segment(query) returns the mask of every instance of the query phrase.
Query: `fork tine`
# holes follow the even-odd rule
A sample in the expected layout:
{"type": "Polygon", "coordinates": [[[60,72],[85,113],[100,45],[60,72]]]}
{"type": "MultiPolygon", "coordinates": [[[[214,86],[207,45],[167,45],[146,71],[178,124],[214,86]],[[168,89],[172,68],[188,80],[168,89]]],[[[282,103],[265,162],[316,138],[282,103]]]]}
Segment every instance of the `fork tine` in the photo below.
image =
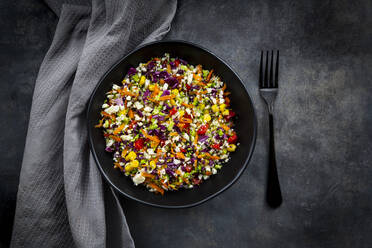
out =
{"type": "Polygon", "coordinates": [[[275,75],[274,83],[274,87],[278,87],[278,78],[279,62],[279,50],[277,50],[276,62],[275,75]]]}
{"type": "Polygon", "coordinates": [[[271,51],[271,55],[270,70],[269,79],[269,83],[268,87],[271,88],[275,87],[274,86],[273,81],[273,50],[271,51]]]}
{"type": "Polygon", "coordinates": [[[269,57],[268,52],[267,50],[266,55],[266,63],[265,68],[264,83],[264,87],[269,87],[268,82],[268,55],[269,57]]]}
{"type": "Polygon", "coordinates": [[[261,57],[260,64],[259,79],[259,87],[262,88],[263,86],[263,51],[261,51],[261,57]]]}

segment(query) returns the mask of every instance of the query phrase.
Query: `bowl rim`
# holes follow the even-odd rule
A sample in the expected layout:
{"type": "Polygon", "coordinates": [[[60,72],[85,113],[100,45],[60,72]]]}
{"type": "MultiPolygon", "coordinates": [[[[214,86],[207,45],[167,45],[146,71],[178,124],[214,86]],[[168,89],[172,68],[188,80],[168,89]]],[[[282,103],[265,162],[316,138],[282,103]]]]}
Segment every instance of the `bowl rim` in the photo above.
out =
{"type": "Polygon", "coordinates": [[[183,40],[159,40],[140,45],[122,57],[110,67],[106,73],[100,78],[91,95],[89,99],[88,105],[86,113],[86,117],[88,133],[88,139],[89,147],[94,159],[95,163],[106,182],[113,188],[122,195],[128,198],[136,201],[145,205],[161,208],[174,209],[188,208],[196,206],[206,202],[220,194],[232,186],[240,177],[246,169],[248,164],[252,157],[255,148],[257,136],[257,120],[256,111],[251,97],[245,85],[240,77],[233,68],[229,65],[221,58],[211,51],[195,43],[183,40]],[[220,61],[228,68],[229,68],[238,79],[247,93],[248,97],[252,104],[253,114],[253,137],[252,144],[242,167],[235,177],[231,181],[218,191],[203,199],[193,203],[181,205],[165,205],[148,202],[137,198],[124,192],[116,186],[104,172],[100,163],[93,145],[93,141],[90,129],[89,120],[89,115],[93,102],[94,97],[99,87],[103,81],[117,66],[131,55],[141,49],[145,47],[153,45],[159,43],[177,43],[184,44],[195,47],[204,51],[210,54],[220,61]]]}

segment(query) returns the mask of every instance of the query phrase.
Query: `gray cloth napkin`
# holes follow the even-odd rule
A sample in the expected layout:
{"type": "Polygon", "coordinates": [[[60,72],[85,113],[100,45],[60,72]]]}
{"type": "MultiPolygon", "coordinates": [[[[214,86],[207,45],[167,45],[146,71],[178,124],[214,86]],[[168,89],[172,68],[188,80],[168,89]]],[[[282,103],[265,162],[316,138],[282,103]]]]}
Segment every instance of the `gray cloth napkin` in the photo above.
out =
{"type": "Polygon", "coordinates": [[[176,10],[176,1],[159,0],[155,1],[123,0],[80,0],[61,1],[55,0],[46,1],[59,17],[59,21],[52,44],[41,66],[35,86],[18,192],[15,219],[11,247],[135,247],[132,239],[121,207],[114,193],[103,182],[88,148],[85,114],[88,100],[98,81],[111,66],[126,53],[140,44],[159,39],[168,32],[176,10]]]}

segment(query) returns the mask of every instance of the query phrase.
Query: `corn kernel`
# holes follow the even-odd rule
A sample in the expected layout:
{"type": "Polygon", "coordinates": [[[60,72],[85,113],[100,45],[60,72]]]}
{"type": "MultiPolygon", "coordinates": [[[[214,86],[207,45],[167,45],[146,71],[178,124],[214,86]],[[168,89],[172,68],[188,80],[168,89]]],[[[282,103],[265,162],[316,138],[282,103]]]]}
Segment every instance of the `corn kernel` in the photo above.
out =
{"type": "Polygon", "coordinates": [[[141,76],[141,78],[139,84],[140,85],[142,86],[145,82],[146,78],[145,76],[141,76]]]}
{"type": "Polygon", "coordinates": [[[177,103],[173,100],[175,99],[171,99],[170,101],[173,106],[177,105],[175,104],[177,103]]]}
{"type": "Polygon", "coordinates": [[[205,114],[204,117],[204,121],[207,122],[211,121],[211,116],[209,114],[205,114]]]}
{"type": "Polygon", "coordinates": [[[139,166],[139,164],[138,160],[134,160],[130,162],[125,166],[125,171],[128,172],[139,166]]]}
{"type": "Polygon", "coordinates": [[[229,115],[229,110],[225,109],[227,110],[224,110],[222,114],[226,116],[227,115],[229,115]]]}
{"type": "Polygon", "coordinates": [[[172,92],[173,95],[178,96],[179,92],[178,89],[173,89],[172,92]]]}
{"type": "Polygon", "coordinates": [[[127,110],[126,109],[121,111],[117,114],[120,116],[126,116],[127,112],[127,110]]]}
{"type": "Polygon", "coordinates": [[[154,84],[150,84],[152,85],[149,85],[149,90],[152,91],[155,89],[155,85],[154,84]]]}
{"type": "Polygon", "coordinates": [[[213,112],[218,112],[219,110],[218,106],[216,105],[212,105],[211,109],[212,109],[213,112]]]}
{"type": "Polygon", "coordinates": [[[129,160],[133,160],[132,161],[136,159],[137,156],[135,152],[132,151],[124,158],[128,161],[129,160]]]}
{"type": "Polygon", "coordinates": [[[179,116],[182,117],[184,115],[185,111],[184,110],[180,110],[179,112],[179,116]]]}
{"type": "Polygon", "coordinates": [[[223,112],[225,111],[226,105],[227,104],[221,104],[220,107],[220,111],[223,112]]]}
{"type": "Polygon", "coordinates": [[[229,146],[227,148],[228,151],[231,152],[235,151],[236,149],[236,145],[234,144],[229,144],[229,146]]]}
{"type": "Polygon", "coordinates": [[[203,103],[199,105],[199,107],[202,111],[205,107],[205,103],[204,105],[203,103]]]}
{"type": "Polygon", "coordinates": [[[150,163],[150,167],[153,169],[157,168],[156,167],[156,162],[155,161],[151,161],[150,163]]]}

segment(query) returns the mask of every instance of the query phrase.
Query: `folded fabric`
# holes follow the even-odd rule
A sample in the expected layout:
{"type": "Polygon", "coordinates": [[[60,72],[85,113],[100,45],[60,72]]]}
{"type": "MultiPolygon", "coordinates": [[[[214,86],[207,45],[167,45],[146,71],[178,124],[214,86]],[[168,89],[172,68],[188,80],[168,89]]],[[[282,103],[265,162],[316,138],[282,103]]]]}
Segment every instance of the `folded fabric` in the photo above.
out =
{"type": "Polygon", "coordinates": [[[99,80],[112,65],[132,49],[141,44],[162,38],[168,31],[176,10],[176,1],[160,0],[156,1],[122,0],[72,0],[68,1],[46,0],[47,4],[60,17],[52,44],[42,63],[36,82],[20,178],[11,247],[135,247],[131,237],[122,208],[112,190],[102,182],[100,174],[93,160],[88,147],[85,115],[87,103],[92,92],[99,80]]]}

